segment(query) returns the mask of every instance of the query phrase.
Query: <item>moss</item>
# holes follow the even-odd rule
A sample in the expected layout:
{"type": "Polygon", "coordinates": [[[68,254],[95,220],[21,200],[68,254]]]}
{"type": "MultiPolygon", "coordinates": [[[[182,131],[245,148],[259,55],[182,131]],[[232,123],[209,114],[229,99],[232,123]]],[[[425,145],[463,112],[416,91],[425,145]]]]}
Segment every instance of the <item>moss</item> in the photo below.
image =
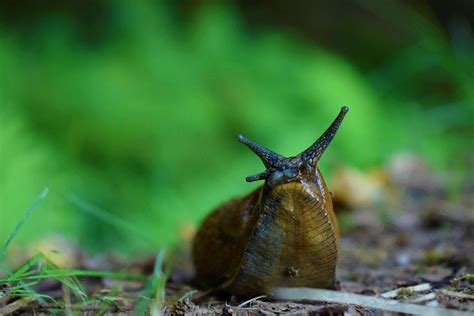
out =
{"type": "Polygon", "coordinates": [[[403,299],[407,298],[412,295],[413,291],[411,289],[405,288],[400,288],[399,290],[396,298],[399,299],[403,299]]]}

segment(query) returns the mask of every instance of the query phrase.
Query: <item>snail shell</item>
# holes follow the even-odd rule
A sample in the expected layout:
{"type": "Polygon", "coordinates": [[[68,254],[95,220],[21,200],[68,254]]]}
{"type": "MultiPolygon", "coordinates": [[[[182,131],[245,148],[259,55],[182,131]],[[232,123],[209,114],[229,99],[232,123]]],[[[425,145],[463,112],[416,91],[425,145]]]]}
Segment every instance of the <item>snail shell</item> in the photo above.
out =
{"type": "Polygon", "coordinates": [[[266,168],[265,172],[245,178],[248,182],[260,180],[265,180],[264,184],[246,196],[228,201],[209,214],[202,224],[194,240],[192,252],[196,281],[201,287],[221,290],[240,297],[247,297],[270,293],[274,287],[298,287],[333,288],[337,285],[335,275],[338,250],[339,232],[330,194],[317,164],[320,158],[335,135],[348,109],[343,106],[338,116],[320,138],[307,149],[296,156],[287,158],[257,144],[241,135],[237,138],[259,156],[266,168]]]}

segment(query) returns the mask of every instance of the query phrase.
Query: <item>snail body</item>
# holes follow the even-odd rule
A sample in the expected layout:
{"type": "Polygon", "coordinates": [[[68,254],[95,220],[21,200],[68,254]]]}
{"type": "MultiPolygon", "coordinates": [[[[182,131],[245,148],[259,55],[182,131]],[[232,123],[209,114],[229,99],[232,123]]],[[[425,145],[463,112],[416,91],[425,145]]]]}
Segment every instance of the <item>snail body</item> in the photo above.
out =
{"type": "Polygon", "coordinates": [[[262,173],[245,178],[249,182],[259,180],[265,180],[264,184],[246,196],[228,201],[209,214],[201,226],[194,239],[192,253],[197,282],[201,287],[221,290],[240,297],[247,297],[270,293],[274,287],[296,287],[335,288],[337,280],[335,275],[338,250],[339,232],[330,194],[317,164],[321,156],[335,135],[348,109],[344,106],[335,120],[317,141],[299,155],[287,158],[261,146],[240,135],[238,139],[258,155],[267,169],[262,173]]]}

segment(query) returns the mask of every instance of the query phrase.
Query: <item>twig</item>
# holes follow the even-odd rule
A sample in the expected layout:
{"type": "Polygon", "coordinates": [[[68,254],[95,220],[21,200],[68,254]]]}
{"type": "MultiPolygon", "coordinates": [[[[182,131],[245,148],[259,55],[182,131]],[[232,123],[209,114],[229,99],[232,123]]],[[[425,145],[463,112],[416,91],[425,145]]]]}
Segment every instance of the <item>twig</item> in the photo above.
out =
{"type": "Polygon", "coordinates": [[[104,308],[103,306],[91,305],[68,304],[63,305],[53,304],[41,304],[38,308],[39,311],[48,311],[52,309],[67,309],[74,312],[80,311],[81,312],[93,312],[97,311],[104,312],[129,312],[133,309],[129,306],[122,306],[120,307],[116,305],[111,305],[104,308]]]}
{"type": "Polygon", "coordinates": [[[443,294],[447,296],[454,297],[462,299],[465,299],[474,300],[474,295],[467,294],[465,293],[461,293],[445,289],[441,289],[440,288],[439,293],[443,294]]]}
{"type": "Polygon", "coordinates": [[[198,290],[194,289],[192,290],[191,290],[187,292],[178,299],[178,301],[182,301],[198,292],[198,290]]]}
{"type": "Polygon", "coordinates": [[[0,308],[0,315],[8,315],[26,306],[30,303],[37,300],[36,299],[35,297],[29,296],[30,297],[25,297],[15,301],[5,306],[0,308]]]}
{"type": "Polygon", "coordinates": [[[427,301],[434,300],[436,299],[436,297],[435,293],[431,292],[431,293],[418,297],[409,301],[412,303],[419,303],[427,301]]]}
{"type": "Polygon", "coordinates": [[[241,308],[250,303],[259,299],[264,298],[267,296],[265,295],[260,295],[262,296],[258,296],[248,300],[238,305],[237,308],[241,308]]]}
{"type": "Polygon", "coordinates": [[[435,315],[470,315],[464,312],[442,308],[438,308],[411,304],[401,303],[395,300],[392,300],[349,293],[340,292],[328,290],[305,288],[275,288],[272,293],[272,298],[282,300],[310,300],[337,303],[348,305],[350,304],[387,311],[412,314],[435,315]]]}
{"type": "Polygon", "coordinates": [[[391,291],[380,294],[381,297],[386,298],[394,298],[398,296],[401,291],[407,291],[415,293],[415,292],[419,292],[431,290],[431,285],[428,283],[422,283],[424,284],[419,284],[414,286],[406,287],[399,288],[391,291]]]}

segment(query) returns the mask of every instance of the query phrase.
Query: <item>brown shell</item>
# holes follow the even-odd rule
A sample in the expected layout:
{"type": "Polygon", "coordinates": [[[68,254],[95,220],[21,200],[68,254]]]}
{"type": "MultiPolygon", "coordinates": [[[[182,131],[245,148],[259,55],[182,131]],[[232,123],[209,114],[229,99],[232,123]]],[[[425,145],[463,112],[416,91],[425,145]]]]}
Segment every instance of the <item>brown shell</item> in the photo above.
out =
{"type": "Polygon", "coordinates": [[[339,232],[336,218],[334,214],[330,195],[319,169],[315,168],[310,180],[303,179],[271,187],[263,185],[248,195],[225,203],[209,214],[198,231],[193,244],[193,257],[198,285],[203,287],[224,290],[240,297],[247,297],[270,293],[272,288],[281,286],[294,287],[334,288],[336,283],[335,273],[337,257],[339,232]]]}

